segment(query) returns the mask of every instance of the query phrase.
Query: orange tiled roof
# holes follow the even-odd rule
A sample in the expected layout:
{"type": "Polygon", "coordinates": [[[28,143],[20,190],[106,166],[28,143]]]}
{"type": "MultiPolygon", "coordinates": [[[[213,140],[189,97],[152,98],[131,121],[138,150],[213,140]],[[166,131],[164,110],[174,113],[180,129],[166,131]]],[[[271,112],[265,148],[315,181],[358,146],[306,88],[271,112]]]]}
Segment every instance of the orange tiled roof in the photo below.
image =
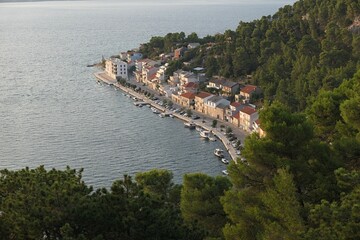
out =
{"type": "Polygon", "coordinates": [[[153,74],[149,76],[149,80],[151,80],[155,78],[156,77],[156,73],[153,74]]]}
{"type": "Polygon", "coordinates": [[[256,90],[257,86],[252,85],[249,85],[245,86],[245,87],[241,89],[241,93],[242,92],[249,94],[256,90]]]}
{"type": "Polygon", "coordinates": [[[232,116],[233,118],[240,119],[240,112],[238,112],[232,116]]]}
{"type": "Polygon", "coordinates": [[[212,94],[205,92],[201,92],[196,95],[196,96],[202,99],[203,99],[212,95],[212,94]]]}
{"type": "Polygon", "coordinates": [[[244,108],[240,110],[242,112],[246,114],[251,115],[257,112],[256,109],[248,106],[245,106],[244,108]]]}
{"type": "Polygon", "coordinates": [[[184,83],[183,87],[188,88],[196,88],[199,86],[195,83],[193,82],[189,82],[185,84],[184,83]]]}
{"type": "Polygon", "coordinates": [[[230,105],[234,107],[240,107],[242,104],[238,102],[232,102],[230,105]]]}
{"type": "Polygon", "coordinates": [[[184,93],[180,95],[181,97],[189,99],[194,99],[195,98],[195,94],[193,93],[187,92],[189,93],[184,93]]]}

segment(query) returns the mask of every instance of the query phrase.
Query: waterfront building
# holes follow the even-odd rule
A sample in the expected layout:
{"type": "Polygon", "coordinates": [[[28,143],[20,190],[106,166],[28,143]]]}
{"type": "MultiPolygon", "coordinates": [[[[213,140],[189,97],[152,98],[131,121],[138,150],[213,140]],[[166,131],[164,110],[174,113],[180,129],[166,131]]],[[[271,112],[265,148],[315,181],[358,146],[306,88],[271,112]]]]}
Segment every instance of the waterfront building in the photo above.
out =
{"type": "Polygon", "coordinates": [[[189,82],[181,86],[180,87],[182,93],[186,93],[188,92],[193,93],[197,93],[198,91],[198,84],[193,82],[189,82]]]}
{"type": "Polygon", "coordinates": [[[195,110],[202,113],[206,113],[206,104],[205,104],[207,100],[213,96],[215,96],[207,92],[199,92],[195,97],[195,110]]]}
{"type": "Polygon", "coordinates": [[[173,93],[178,91],[178,90],[175,86],[175,88],[168,85],[160,85],[158,90],[160,94],[163,94],[164,96],[172,99],[172,95],[173,93]]]}
{"type": "Polygon", "coordinates": [[[235,96],[237,102],[238,101],[243,101],[243,103],[249,103],[252,96],[256,95],[254,94],[259,94],[261,93],[261,89],[258,87],[254,85],[246,85],[245,87],[241,88],[240,93],[239,95],[235,96]]]}
{"type": "Polygon", "coordinates": [[[142,77],[141,82],[145,83],[145,84],[150,86],[151,82],[156,78],[156,74],[158,70],[158,68],[157,67],[147,66],[142,69],[142,77]]]}
{"type": "Polygon", "coordinates": [[[180,95],[174,94],[172,94],[172,100],[176,103],[184,107],[192,108],[194,104],[195,94],[191,93],[184,93],[180,95]]]}
{"type": "Polygon", "coordinates": [[[205,104],[206,106],[206,114],[207,114],[212,117],[222,120],[225,120],[226,110],[229,107],[230,103],[229,101],[220,96],[213,96],[209,98],[208,98],[205,104]]]}
{"type": "Polygon", "coordinates": [[[165,73],[167,68],[167,66],[160,66],[160,67],[156,73],[156,78],[157,78],[159,83],[161,83],[161,84],[166,82],[166,77],[165,73]]]}
{"type": "Polygon", "coordinates": [[[253,122],[253,132],[255,132],[259,134],[260,138],[265,137],[266,135],[266,133],[261,127],[260,119],[257,119],[257,120],[253,122]]]}
{"type": "Polygon", "coordinates": [[[240,120],[239,127],[248,132],[252,132],[253,128],[253,123],[257,120],[259,116],[257,111],[255,108],[248,106],[246,106],[239,111],[240,116],[240,120]]]}
{"type": "Polygon", "coordinates": [[[234,82],[221,78],[214,78],[210,80],[207,86],[207,88],[211,88],[216,89],[221,91],[223,95],[232,96],[230,95],[235,95],[239,90],[239,83],[234,82]]]}
{"type": "Polygon", "coordinates": [[[158,68],[159,65],[160,67],[160,62],[149,59],[138,59],[140,60],[136,60],[135,63],[136,71],[134,72],[136,81],[145,83],[154,78],[155,77],[149,77],[151,76],[157,72],[158,68]]]}
{"type": "Polygon", "coordinates": [[[240,113],[239,111],[235,113],[231,116],[230,120],[231,118],[230,122],[237,127],[240,127],[240,113]]]}
{"type": "Polygon", "coordinates": [[[185,71],[180,69],[180,70],[175,71],[173,74],[173,76],[170,76],[169,80],[169,84],[173,86],[181,86],[191,82],[197,83],[198,81],[196,74],[192,73],[193,72],[185,71]]]}
{"type": "Polygon", "coordinates": [[[240,88],[239,83],[234,82],[226,80],[222,83],[222,89],[223,95],[232,96],[236,94],[236,92],[237,94],[240,88]]]}
{"type": "Polygon", "coordinates": [[[105,61],[105,71],[107,75],[113,79],[120,79],[118,78],[128,79],[128,74],[127,63],[117,58],[111,58],[105,61]]]}
{"type": "MultiPolygon", "coordinates": [[[[246,106],[238,102],[233,102],[231,103],[230,103],[229,107],[226,111],[226,114],[225,119],[231,123],[232,123],[234,115],[238,113],[240,109],[241,111],[241,109],[246,106]]],[[[237,125],[239,124],[234,124],[237,125]]]]}
{"type": "Polygon", "coordinates": [[[156,61],[149,59],[137,59],[139,60],[135,60],[136,71],[142,71],[143,67],[148,66],[156,67],[157,65],[157,67],[161,65],[161,62],[160,61],[156,61]]]}
{"type": "Polygon", "coordinates": [[[174,51],[174,59],[177,60],[184,56],[185,51],[186,53],[187,48],[185,47],[181,47],[177,49],[174,51]]]}

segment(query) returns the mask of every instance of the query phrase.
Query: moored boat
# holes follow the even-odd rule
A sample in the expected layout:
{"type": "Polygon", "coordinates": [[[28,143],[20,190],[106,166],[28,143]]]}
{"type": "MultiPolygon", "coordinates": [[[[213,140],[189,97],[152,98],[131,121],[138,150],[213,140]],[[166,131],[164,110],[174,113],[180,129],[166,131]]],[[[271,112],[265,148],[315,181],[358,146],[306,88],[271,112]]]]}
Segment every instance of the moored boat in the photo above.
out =
{"type": "Polygon", "coordinates": [[[184,125],[185,127],[191,129],[195,129],[196,125],[194,123],[190,122],[185,122],[184,125]]]}
{"type": "Polygon", "coordinates": [[[222,157],[221,162],[225,164],[229,164],[229,161],[227,159],[223,158],[222,157]]]}
{"type": "Polygon", "coordinates": [[[209,136],[209,140],[213,142],[217,140],[216,139],[214,136],[209,136]]]}
{"type": "Polygon", "coordinates": [[[218,156],[216,157],[221,157],[221,159],[224,155],[224,151],[221,149],[215,149],[214,151],[214,155],[218,156]]]}
{"type": "Polygon", "coordinates": [[[228,171],[227,170],[223,170],[222,172],[224,175],[228,175],[228,171]]]}
{"type": "Polygon", "coordinates": [[[154,114],[160,114],[160,113],[156,108],[152,107],[151,109],[154,114]]]}
{"type": "Polygon", "coordinates": [[[209,139],[210,131],[208,131],[202,130],[204,131],[200,131],[200,136],[205,139],[209,139]]]}

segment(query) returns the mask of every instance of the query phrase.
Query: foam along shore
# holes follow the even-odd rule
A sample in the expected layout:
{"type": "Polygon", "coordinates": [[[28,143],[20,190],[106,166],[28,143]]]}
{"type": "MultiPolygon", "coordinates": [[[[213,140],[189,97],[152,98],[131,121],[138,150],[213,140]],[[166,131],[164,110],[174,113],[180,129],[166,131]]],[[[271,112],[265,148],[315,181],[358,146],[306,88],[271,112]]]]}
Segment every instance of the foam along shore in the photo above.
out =
{"type": "MultiPolygon", "coordinates": [[[[196,120],[189,119],[188,117],[183,116],[178,113],[170,113],[175,117],[185,122],[193,122],[197,126],[201,127],[207,131],[211,131],[217,138],[221,140],[225,148],[231,157],[234,162],[237,163],[237,159],[238,155],[236,154],[236,150],[231,144],[231,143],[222,132],[209,126],[204,123],[200,119],[196,120]]],[[[99,73],[94,73],[95,77],[105,83],[116,87],[128,94],[141,100],[145,104],[147,104],[157,109],[163,113],[164,113],[168,110],[166,108],[143,96],[135,91],[120,84],[115,80],[111,78],[104,72],[97,72],[99,73]]]]}

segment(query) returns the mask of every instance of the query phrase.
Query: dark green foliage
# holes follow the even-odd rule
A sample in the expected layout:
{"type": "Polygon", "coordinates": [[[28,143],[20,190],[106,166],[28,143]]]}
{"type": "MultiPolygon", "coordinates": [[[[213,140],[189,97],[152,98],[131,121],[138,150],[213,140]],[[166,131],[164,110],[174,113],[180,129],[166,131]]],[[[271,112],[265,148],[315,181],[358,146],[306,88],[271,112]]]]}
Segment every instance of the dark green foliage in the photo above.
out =
{"type": "Polygon", "coordinates": [[[190,229],[184,225],[180,212],[180,187],[172,184],[172,174],[164,170],[155,170],[145,173],[136,175],[137,182],[132,181],[131,177],[127,176],[120,180],[114,182],[110,191],[103,189],[99,189],[94,192],[84,184],[81,178],[81,171],[72,170],[68,168],[64,171],[51,170],[47,171],[42,167],[32,170],[26,169],[18,171],[2,170],[0,180],[0,239],[7,239],[130,239],[202,239],[202,233],[194,227],[190,229]]]}
{"type": "Polygon", "coordinates": [[[220,203],[220,197],[223,196],[224,192],[230,188],[231,184],[227,178],[221,177],[213,178],[203,174],[188,174],[184,176],[183,187],[181,193],[181,212],[185,223],[189,226],[197,226],[204,231],[206,236],[213,237],[222,237],[222,229],[226,222],[226,216],[220,203]]]}

